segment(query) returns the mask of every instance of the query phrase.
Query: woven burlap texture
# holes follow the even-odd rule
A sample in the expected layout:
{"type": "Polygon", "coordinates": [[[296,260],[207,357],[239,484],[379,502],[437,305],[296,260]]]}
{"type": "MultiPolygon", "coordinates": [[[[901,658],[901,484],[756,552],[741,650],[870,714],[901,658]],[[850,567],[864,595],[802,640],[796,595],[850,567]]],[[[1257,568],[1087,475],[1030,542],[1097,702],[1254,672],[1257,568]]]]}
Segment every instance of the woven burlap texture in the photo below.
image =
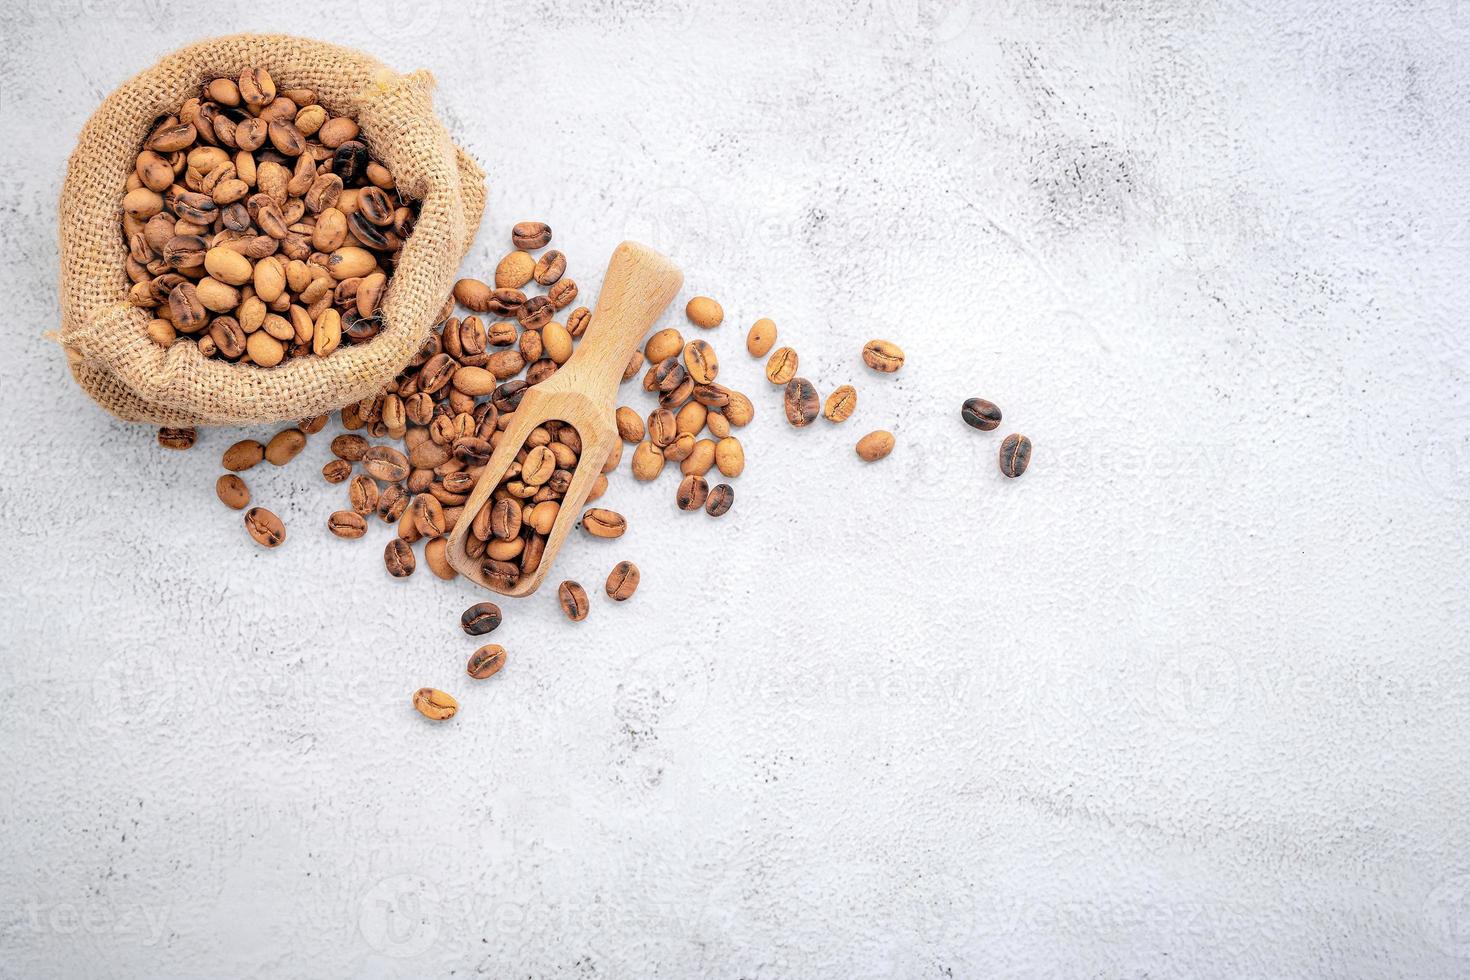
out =
{"type": "Polygon", "coordinates": [[[485,204],[484,172],[456,147],[432,109],[433,78],[424,70],[401,76],[369,56],[348,48],[285,35],[238,35],[200,42],[167,57],[114,90],[87,122],[70,159],[59,208],[62,327],[59,335],[75,378],[94,400],[121,419],[171,426],[252,424],[311,417],[368,397],[392,379],[420,348],[451,289],[457,268],[475,233],[485,204]],[[383,303],[383,329],[370,343],[343,347],[328,356],[294,358],[270,370],[201,356],[194,342],[183,339],[164,350],[145,336],[150,313],[127,304],[126,246],[121,231],[121,200],[138,151],[157,116],[174,112],[210,78],[235,76],[250,67],[266,67],[280,88],[311,88],[327,109],[354,117],[374,156],[392,171],[400,189],[421,205],[418,221],[404,248],[383,303]]]}

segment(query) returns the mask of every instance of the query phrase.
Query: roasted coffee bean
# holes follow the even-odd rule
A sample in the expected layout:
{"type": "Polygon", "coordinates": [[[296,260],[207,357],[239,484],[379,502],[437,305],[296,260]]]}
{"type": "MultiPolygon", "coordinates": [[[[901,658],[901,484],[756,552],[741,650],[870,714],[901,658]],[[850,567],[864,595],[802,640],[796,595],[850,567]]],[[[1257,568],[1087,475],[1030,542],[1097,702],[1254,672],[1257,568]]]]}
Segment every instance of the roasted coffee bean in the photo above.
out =
{"type": "Polygon", "coordinates": [[[710,329],[718,326],[722,322],[724,313],[720,304],[712,298],[703,296],[696,296],[689,301],[686,306],[686,315],[690,321],[701,328],[710,329]]]}
{"type": "Polygon", "coordinates": [[[367,474],[378,480],[389,483],[396,483],[406,479],[410,471],[409,461],[401,452],[389,446],[373,446],[366,451],[362,459],[362,467],[367,474]]]}
{"type": "Polygon", "coordinates": [[[590,311],[586,306],[575,308],[568,316],[566,322],[566,329],[573,338],[581,338],[590,324],[590,311]]]}
{"type": "Polygon", "coordinates": [[[1028,467],[1032,452],[1032,444],[1028,437],[1014,433],[1005,437],[1000,448],[999,463],[1002,473],[1009,478],[1016,478],[1022,475],[1028,467]]]}
{"type": "Polygon", "coordinates": [[[688,374],[698,386],[713,382],[718,372],[718,361],[712,346],[704,340],[695,340],[688,343],[683,350],[683,362],[688,374]]]}
{"type": "Polygon", "coordinates": [[[412,701],[414,708],[425,717],[437,721],[447,720],[454,717],[459,707],[457,700],[443,691],[425,687],[415,692],[412,701]]]}
{"type": "Polygon", "coordinates": [[[729,510],[733,503],[734,497],[734,489],[727,484],[718,484],[710,490],[704,506],[707,514],[714,517],[722,516],[729,510]]]}
{"type": "Polygon", "coordinates": [[[333,156],[331,169],[334,174],[350,185],[360,177],[367,164],[368,156],[366,145],[358,140],[348,140],[337,147],[333,156]]]}
{"type": "Polygon", "coordinates": [[[165,448],[177,450],[187,450],[193,446],[197,438],[197,431],[192,427],[163,427],[158,430],[157,439],[159,445],[165,448]]]}
{"type": "Polygon", "coordinates": [[[458,577],[458,572],[448,560],[448,540],[443,536],[436,536],[431,538],[425,543],[424,552],[425,562],[435,576],[445,581],[450,581],[458,577]]]}
{"type": "Polygon", "coordinates": [[[264,451],[265,459],[275,465],[281,466],[286,464],[304,449],[307,441],[306,435],[297,428],[289,428],[277,433],[267,444],[264,451]]]}
{"type": "Polygon", "coordinates": [[[344,433],[333,438],[330,447],[332,453],[340,459],[351,462],[362,460],[370,447],[370,445],[366,439],[353,433],[344,433]]]}
{"type": "Polygon", "coordinates": [[[223,474],[216,481],[216,493],[221,502],[232,509],[241,510],[248,506],[250,499],[250,493],[244,481],[234,474],[223,474]]]}
{"type": "Polygon", "coordinates": [[[782,347],[773,352],[767,362],[765,370],[765,374],[768,381],[773,384],[784,385],[794,377],[798,366],[798,356],[792,348],[782,347]]]}
{"type": "Polygon", "coordinates": [[[534,271],[535,282],[543,286],[551,286],[564,276],[566,266],[566,260],[564,254],[558,250],[553,249],[547,251],[535,262],[534,271]]]}
{"type": "Polygon", "coordinates": [[[493,452],[493,447],[489,441],[472,436],[457,438],[452,445],[453,456],[468,466],[483,466],[488,462],[493,452]]]}
{"type": "Polygon", "coordinates": [[[258,507],[253,507],[244,514],[244,524],[251,537],[262,546],[269,548],[275,548],[285,541],[286,530],[279,518],[271,511],[258,507]]]}
{"type": "Polygon", "coordinates": [[[602,508],[593,508],[584,512],[582,516],[582,523],[583,529],[593,536],[603,538],[616,538],[621,536],[625,533],[627,526],[626,518],[616,512],[602,508]]]}
{"type": "Polygon", "coordinates": [[[363,475],[359,475],[353,478],[349,486],[349,502],[353,511],[364,516],[373,513],[379,503],[379,492],[377,483],[370,477],[363,475]]]}
{"type": "Polygon", "coordinates": [[[549,287],[546,297],[556,312],[564,309],[576,300],[578,293],[578,287],[575,281],[569,277],[561,279],[549,287]]]}
{"type": "Polygon", "coordinates": [[[512,588],[518,582],[522,569],[512,563],[487,557],[482,564],[481,570],[482,574],[493,587],[504,589],[512,588]]]}
{"type": "Polygon", "coordinates": [[[626,406],[621,406],[616,409],[615,416],[615,422],[621,439],[628,442],[636,443],[642,440],[645,434],[645,429],[643,421],[635,410],[626,406]]]}
{"type": "Polygon", "coordinates": [[[340,459],[333,459],[323,465],[322,472],[324,479],[330,484],[339,484],[347,480],[352,474],[352,464],[340,459]]]}
{"type": "Polygon", "coordinates": [[[683,478],[678,488],[676,496],[676,503],[680,510],[687,511],[697,510],[703,506],[708,496],[708,486],[703,477],[695,474],[689,474],[683,478]]]}
{"type": "Polygon", "coordinates": [[[633,595],[640,583],[640,572],[637,566],[629,561],[621,561],[610,572],[605,584],[606,594],[615,601],[625,601],[633,595]]]}
{"type": "Polygon", "coordinates": [[[834,423],[840,423],[850,418],[856,406],[857,398],[856,389],[850,385],[843,385],[833,391],[828,397],[823,408],[823,416],[828,420],[834,423]]]}
{"type": "Polygon", "coordinates": [[[688,377],[687,371],[677,356],[670,356],[655,366],[654,377],[657,392],[662,393],[674,392],[688,377]]]}
{"type": "Polygon", "coordinates": [[[679,331],[673,328],[666,328],[653,334],[645,344],[643,352],[649,363],[657,365],[672,357],[680,355],[685,346],[683,338],[679,331]]]}
{"type": "Polygon", "coordinates": [[[728,403],[721,408],[721,413],[734,427],[742,427],[749,424],[754,418],[754,405],[747,396],[740,392],[731,390],[729,394],[728,403]]]}
{"type": "Polygon", "coordinates": [[[391,483],[379,492],[376,509],[377,514],[382,521],[390,524],[396,522],[401,518],[407,507],[410,499],[403,485],[398,483],[391,483]]]}
{"type": "Polygon", "coordinates": [[[1002,419],[1002,413],[998,406],[987,400],[980,398],[969,398],[962,404],[961,415],[964,422],[974,428],[984,431],[991,431],[998,427],[1002,419]]]}
{"type": "Polygon", "coordinates": [[[674,442],[678,435],[676,415],[668,409],[660,408],[651,413],[648,419],[647,434],[650,441],[659,449],[664,449],[674,442]]]}
{"type": "Polygon", "coordinates": [[[223,453],[222,464],[225,469],[235,472],[243,472],[263,461],[266,447],[256,440],[246,439],[233,444],[223,453]]]}
{"type": "Polygon", "coordinates": [[[328,517],[328,528],[331,533],[339,537],[350,539],[361,538],[366,533],[367,525],[365,518],[360,514],[351,510],[335,512],[328,517]]]}
{"type": "Polygon", "coordinates": [[[525,251],[516,250],[503,257],[496,267],[494,279],[496,288],[520,288],[529,283],[538,270],[538,261],[525,251]]]}
{"type": "Polygon", "coordinates": [[[415,527],[422,536],[431,537],[444,534],[446,529],[446,521],[443,508],[438,499],[431,494],[419,493],[412,498],[409,510],[413,518],[415,527]]]}
{"type": "Polygon", "coordinates": [[[856,445],[856,451],[860,458],[868,462],[877,461],[889,455],[895,445],[895,438],[892,433],[885,430],[876,430],[862,437],[856,445]]]}
{"type": "Polygon", "coordinates": [[[809,381],[803,378],[794,378],[786,384],[784,399],[785,414],[788,422],[794,427],[806,427],[818,416],[820,404],[816,390],[809,381]]]}
{"type": "Polygon", "coordinates": [[[494,602],[479,602],[467,608],[462,614],[460,622],[464,632],[474,637],[490,633],[502,623],[502,614],[500,609],[494,602]]]}
{"type": "Polygon", "coordinates": [[[707,383],[705,384],[696,384],[692,390],[692,395],[696,402],[710,408],[722,408],[728,404],[731,396],[730,390],[717,383],[707,383]]]}
{"type": "Polygon", "coordinates": [[[538,330],[550,321],[556,309],[551,300],[544,296],[535,296],[528,299],[517,309],[513,311],[507,311],[505,315],[515,315],[523,328],[527,330],[538,330]]]}
{"type": "Polygon", "coordinates": [[[506,652],[503,647],[497,644],[488,644],[475,651],[470,657],[467,663],[467,672],[470,677],[477,679],[487,679],[501,670],[506,661],[506,652]]]}
{"type": "Polygon", "coordinates": [[[527,302],[526,295],[521,290],[509,288],[497,288],[491,291],[485,302],[485,311],[497,316],[516,316],[527,302]]]}
{"type": "Polygon", "coordinates": [[[392,576],[398,578],[405,578],[412,575],[416,568],[416,560],[411,545],[401,537],[395,536],[389,540],[384,552],[384,562],[388,572],[392,576]]]}
{"type": "Polygon", "coordinates": [[[518,249],[527,250],[532,250],[544,247],[550,242],[552,234],[551,228],[543,222],[524,221],[516,224],[512,230],[512,241],[518,249]]]}
{"type": "Polygon", "coordinates": [[[329,420],[329,416],[324,414],[301,420],[298,426],[303,432],[309,435],[319,433],[326,425],[329,420]]]}
{"type": "Polygon", "coordinates": [[[755,321],[747,335],[747,349],[751,356],[759,358],[767,355],[774,345],[777,333],[775,322],[768,318],[762,318],[755,321]]]}
{"type": "Polygon", "coordinates": [[[870,368],[883,373],[891,373],[896,371],[904,365],[904,353],[897,345],[885,340],[871,340],[864,346],[862,354],[863,360],[870,368]]]}
{"type": "Polygon", "coordinates": [[[582,586],[576,582],[568,580],[561,583],[558,588],[558,599],[562,610],[569,620],[579,623],[587,617],[589,609],[588,597],[582,586]]]}
{"type": "Polygon", "coordinates": [[[723,475],[733,478],[739,476],[743,471],[745,460],[742,444],[735,437],[727,436],[717,441],[715,449],[715,461],[717,467],[723,475]]]}

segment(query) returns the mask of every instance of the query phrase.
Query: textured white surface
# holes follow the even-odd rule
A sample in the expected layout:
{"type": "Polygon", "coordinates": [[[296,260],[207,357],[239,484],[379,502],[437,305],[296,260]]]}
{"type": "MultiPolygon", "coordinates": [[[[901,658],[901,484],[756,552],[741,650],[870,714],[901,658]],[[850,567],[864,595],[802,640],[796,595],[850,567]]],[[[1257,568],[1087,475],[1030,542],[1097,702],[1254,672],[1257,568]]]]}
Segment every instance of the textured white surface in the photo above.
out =
{"type": "Polygon", "coordinates": [[[297,29],[436,73],[444,120],[492,174],[490,215],[467,268],[488,273],[514,219],[546,218],[590,297],[613,244],[637,236],[675,254],[695,291],[723,299],[730,320],[714,338],[729,379],[760,397],[734,511],[720,523],[673,510],[673,484],[617,483],[608,500],[632,521],[622,542],[573,541],[558,570],[593,587],[624,556],[645,571],[636,599],[566,624],[549,593],[506,606],[507,671],[483,685],[463,679],[465,585],[383,574],[380,539],[342,543],[322,527],[341,490],[320,483],[325,437],[287,470],[250,475],[255,495],[289,522],[287,546],[263,553],[211,495],[220,450],[241,434],[209,431],[187,455],[158,450],[151,431],[112,423],[81,396],[41,332],[55,325],[55,197],[73,137],[105,91],[200,31],[196,3],[32,0],[0,6],[0,231],[7,297],[0,346],[0,518],[9,532],[0,599],[0,977],[885,976],[1445,976],[1470,974],[1470,680],[1465,562],[1470,510],[1466,233],[1470,7],[1460,2],[855,0],[851,5],[539,2],[218,6],[218,30],[297,29]],[[819,388],[858,383],[859,414],[840,429],[789,430],[740,339],[758,315],[774,316],[819,388]],[[426,683],[462,696],[459,719],[431,726],[409,710],[408,693],[426,683]],[[1035,439],[1032,472],[1006,484],[993,461],[1000,436],[1016,429],[1035,439]],[[911,363],[892,379],[868,374],[856,353],[874,335],[899,340],[911,363]],[[958,423],[958,403],[978,393],[1005,408],[1004,430],[981,435],[958,423]],[[893,457],[865,469],[850,444],[880,425],[899,433],[893,457]]]}

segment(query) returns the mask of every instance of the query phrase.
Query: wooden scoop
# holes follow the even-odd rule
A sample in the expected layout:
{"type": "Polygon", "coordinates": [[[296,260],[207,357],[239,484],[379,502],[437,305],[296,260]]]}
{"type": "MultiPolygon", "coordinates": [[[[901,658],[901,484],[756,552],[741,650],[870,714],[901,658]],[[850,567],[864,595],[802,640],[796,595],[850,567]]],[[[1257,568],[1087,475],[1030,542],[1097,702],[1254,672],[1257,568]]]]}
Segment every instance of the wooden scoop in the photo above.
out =
{"type": "Polygon", "coordinates": [[[680,289],[684,277],[669,259],[638,243],[624,242],[613,251],[587,331],[570,359],[551,378],[526,390],[448,540],[448,559],[460,574],[487,588],[513,597],[532,594],[545,578],[566,535],[579,518],[587,497],[619,438],[614,421],[616,394],[633,349],[680,289]],[[481,561],[467,554],[465,545],[474,516],[485,506],[534,428],[553,419],[571,424],[582,440],[581,455],[537,568],[507,589],[500,587],[482,572],[481,561]]]}

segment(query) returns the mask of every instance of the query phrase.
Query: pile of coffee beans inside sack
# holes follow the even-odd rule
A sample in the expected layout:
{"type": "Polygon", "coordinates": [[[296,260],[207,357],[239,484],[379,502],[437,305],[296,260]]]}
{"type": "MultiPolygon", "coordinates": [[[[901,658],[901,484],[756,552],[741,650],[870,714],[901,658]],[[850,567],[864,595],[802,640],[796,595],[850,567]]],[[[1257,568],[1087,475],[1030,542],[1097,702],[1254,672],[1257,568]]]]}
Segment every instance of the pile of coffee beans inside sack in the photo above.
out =
{"type": "MultiPolygon", "coordinates": [[[[465,503],[529,388],[551,377],[570,359],[591,321],[588,306],[574,306],[579,289],[567,273],[568,257],[552,247],[550,226],[528,220],[512,228],[513,249],[498,262],[491,281],[459,279],[426,344],[395,380],[372,398],[344,407],[322,479],[345,488],[344,506],[327,514],[326,525],[338,538],[362,539],[376,522],[391,530],[382,558],[388,575],[406,579],[418,569],[417,544],[431,573],[446,580],[457,576],[447,559],[447,536],[463,520],[473,521],[466,547],[491,579],[506,588],[536,570],[583,447],[574,427],[554,421],[536,427],[487,504],[478,514],[465,514],[465,503]]],[[[652,482],[677,465],[673,494],[677,509],[718,518],[731,510],[747,453],[737,433],[753,422],[757,411],[751,397],[719,382],[720,358],[710,338],[725,320],[720,303],[698,295],[684,309],[693,339],[671,326],[653,331],[622,372],[625,386],[648,393],[645,409],[622,403],[614,416],[621,440],[603,463],[588,504],[603,496],[626,455],[634,481],[652,482]]],[[[325,415],[282,430],[265,443],[244,439],[224,450],[216,491],[223,505],[244,512],[245,531],[264,548],[285,543],[288,531],[278,516],[254,502],[244,474],[259,464],[285,465],[328,423],[325,415]]],[[[764,360],[764,379],[781,392],[784,417],[792,427],[845,423],[857,410],[859,392],[845,383],[822,398],[813,382],[798,374],[800,358],[793,346],[777,346],[777,324],[764,317],[751,326],[744,341],[750,357],[764,360]]],[[[895,342],[875,338],[860,350],[861,361],[878,376],[901,371],[906,357],[895,342]]],[[[620,538],[628,525],[621,513],[591,506],[579,518],[583,534],[606,539],[620,538]]],[[[620,560],[609,570],[602,590],[614,602],[628,601],[639,586],[640,570],[632,561],[620,560]]],[[[481,638],[501,626],[502,610],[487,600],[465,609],[460,621],[465,634],[481,638]]],[[[422,715],[441,721],[456,714],[459,702],[441,689],[422,688],[411,699],[422,715]]],[[[561,610],[573,623],[587,620],[591,603],[582,584],[566,579],[555,590],[561,610]]],[[[1012,479],[1024,473],[1030,458],[1030,440],[1014,433],[1002,440],[1000,470],[1012,479]]],[[[465,672],[478,680],[497,674],[507,661],[505,648],[489,643],[470,654],[465,672]]],[[[980,431],[993,431],[1002,422],[1000,408],[985,399],[971,398],[961,408],[962,421],[980,431]]],[[[856,454],[869,464],[889,456],[896,443],[891,430],[865,433],[855,444],[856,454]]],[[[197,438],[193,429],[161,429],[158,441],[168,448],[187,449],[197,438]]]]}

